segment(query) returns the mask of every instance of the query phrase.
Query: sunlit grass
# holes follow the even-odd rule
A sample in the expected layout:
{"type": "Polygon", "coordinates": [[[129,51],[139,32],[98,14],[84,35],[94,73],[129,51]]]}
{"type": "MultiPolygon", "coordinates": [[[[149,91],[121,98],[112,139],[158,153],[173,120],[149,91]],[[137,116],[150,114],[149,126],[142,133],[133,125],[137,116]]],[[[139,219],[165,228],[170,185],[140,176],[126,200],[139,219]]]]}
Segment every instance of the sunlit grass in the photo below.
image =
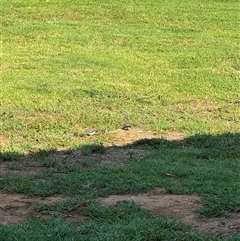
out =
{"type": "MultiPolygon", "coordinates": [[[[112,194],[145,192],[157,186],[164,188],[167,193],[188,194],[195,194],[201,197],[202,208],[198,210],[199,217],[227,217],[234,212],[239,212],[239,164],[240,100],[239,11],[239,3],[235,1],[161,1],[148,1],[138,0],[130,1],[85,0],[11,1],[3,0],[1,11],[2,17],[1,30],[2,45],[0,91],[0,149],[0,162],[22,160],[24,154],[31,153],[34,160],[39,161],[47,171],[40,175],[19,176],[9,174],[0,176],[0,192],[19,193],[44,197],[57,194],[65,195],[70,198],[64,203],[35,207],[40,212],[54,212],[53,220],[30,219],[18,225],[10,226],[0,226],[1,240],[71,240],[119,240],[143,240],[220,240],[217,238],[206,238],[199,234],[190,232],[187,227],[167,218],[151,216],[148,212],[132,203],[122,203],[115,207],[101,207],[94,203],[95,198],[112,194]],[[105,133],[120,127],[124,121],[129,121],[134,127],[155,131],[160,135],[167,132],[177,131],[185,134],[186,140],[179,145],[160,139],[137,143],[153,148],[152,155],[141,160],[133,159],[123,167],[96,167],[94,162],[90,159],[84,162],[81,169],[62,165],[49,158],[50,153],[61,147],[73,149],[85,146],[82,150],[83,154],[88,155],[93,152],[105,152],[103,144],[111,141],[105,133]],[[84,205],[88,206],[85,210],[90,219],[83,223],[66,222],[61,219],[62,213],[84,205]],[[96,127],[103,131],[99,135],[87,139],[86,132],[87,127],[96,127]]],[[[227,240],[238,240],[240,236],[235,236],[227,240]]],[[[17,170],[14,165],[10,165],[9,170],[17,170]]]]}
{"type": "Polygon", "coordinates": [[[116,129],[127,120],[144,129],[155,130],[159,133],[175,130],[182,131],[187,135],[196,134],[235,132],[239,131],[239,71],[239,62],[237,20],[237,3],[227,2],[186,2],[174,1],[170,3],[137,1],[133,2],[82,1],[78,3],[74,1],[50,1],[46,2],[34,1],[20,2],[4,1],[2,10],[4,18],[3,25],[3,40],[4,46],[2,67],[1,116],[1,133],[11,138],[12,142],[11,148],[19,148],[24,151],[39,148],[77,145],[86,142],[81,136],[87,126],[97,126],[106,130],[116,129]]]}

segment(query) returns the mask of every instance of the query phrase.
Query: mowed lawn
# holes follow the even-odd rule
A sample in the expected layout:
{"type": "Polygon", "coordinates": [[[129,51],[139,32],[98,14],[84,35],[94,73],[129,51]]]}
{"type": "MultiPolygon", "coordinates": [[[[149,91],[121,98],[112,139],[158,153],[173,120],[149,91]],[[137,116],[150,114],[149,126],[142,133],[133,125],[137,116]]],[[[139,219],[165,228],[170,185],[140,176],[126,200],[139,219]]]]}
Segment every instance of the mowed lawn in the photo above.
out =
{"type": "Polygon", "coordinates": [[[240,210],[240,100],[239,1],[221,0],[182,1],[178,0],[165,1],[161,0],[120,0],[25,0],[3,0],[1,4],[1,42],[0,117],[0,165],[13,161],[8,173],[0,173],[0,193],[19,193],[39,197],[63,195],[69,198],[67,202],[55,206],[39,207],[38,212],[48,211],[52,216],[51,220],[31,218],[17,225],[0,225],[0,240],[175,240],[239,240],[240,236],[236,233],[231,237],[208,237],[193,231],[183,224],[165,217],[156,217],[134,203],[123,202],[115,207],[104,207],[96,203],[96,197],[115,194],[143,193],[160,186],[168,193],[197,195],[201,197],[202,208],[198,210],[199,217],[229,217],[240,210]],[[89,161],[83,168],[68,167],[52,161],[49,154],[60,149],[70,152],[88,145],[91,151],[104,151],[104,144],[112,142],[110,132],[119,129],[124,122],[130,122],[134,128],[156,132],[159,137],[167,133],[181,133],[187,138],[179,144],[161,139],[134,143],[152,150],[152,154],[140,160],[132,158],[130,162],[120,167],[100,167],[89,161]],[[43,159],[47,170],[39,174],[17,175],[10,171],[16,170],[15,163],[28,160],[30,166],[43,159]],[[89,219],[85,222],[65,222],[62,214],[80,207],[89,219]],[[101,134],[91,137],[85,136],[88,127],[96,127],[101,130],[101,134]],[[23,159],[30,154],[32,159],[23,159]]]}
{"type": "Polygon", "coordinates": [[[3,1],[2,13],[3,17],[2,25],[3,43],[1,90],[1,134],[11,138],[12,147],[23,151],[41,147],[70,146],[83,142],[81,136],[89,126],[96,126],[105,130],[117,129],[124,121],[130,121],[137,127],[162,133],[175,130],[183,132],[187,135],[231,132],[235,133],[239,131],[239,85],[239,3],[235,1],[181,1],[173,0],[168,3],[164,1],[60,1],[27,1],[3,1]]]}

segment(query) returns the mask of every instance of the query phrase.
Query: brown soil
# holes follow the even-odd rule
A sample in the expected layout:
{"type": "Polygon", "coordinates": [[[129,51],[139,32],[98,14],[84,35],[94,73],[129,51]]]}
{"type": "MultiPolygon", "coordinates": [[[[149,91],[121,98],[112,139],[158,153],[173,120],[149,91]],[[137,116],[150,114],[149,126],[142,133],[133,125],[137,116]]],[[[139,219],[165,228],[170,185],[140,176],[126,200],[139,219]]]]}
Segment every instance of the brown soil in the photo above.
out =
{"type": "MultiPolygon", "coordinates": [[[[107,147],[104,153],[97,153],[83,154],[81,150],[75,150],[71,151],[65,150],[59,150],[55,152],[49,152],[46,160],[37,159],[33,153],[25,156],[19,161],[4,161],[0,163],[0,174],[15,173],[22,175],[29,175],[42,173],[51,165],[73,166],[79,168],[84,168],[83,164],[90,160],[95,162],[95,165],[104,166],[119,166],[124,165],[130,158],[142,158],[146,155],[150,155],[152,150],[141,147],[131,146],[121,147],[127,143],[131,143],[137,140],[146,138],[148,139],[160,137],[154,132],[145,131],[133,128],[128,131],[118,130],[106,133],[113,141],[113,143],[107,143],[107,147]]],[[[192,195],[173,195],[165,194],[164,190],[158,188],[150,192],[136,196],[128,195],[113,195],[106,198],[98,199],[104,205],[115,205],[116,201],[125,200],[134,201],[143,207],[149,210],[157,216],[163,215],[175,218],[181,222],[191,225],[193,230],[197,230],[205,235],[216,236],[229,236],[235,233],[240,233],[240,214],[233,214],[231,218],[226,219],[222,218],[206,219],[200,219],[195,212],[199,207],[199,197],[192,195]]],[[[56,202],[65,200],[67,197],[60,196],[56,196],[44,198],[29,198],[25,196],[17,194],[0,194],[0,223],[7,225],[18,223],[30,217],[34,216],[46,218],[51,218],[51,216],[38,213],[33,209],[36,204],[53,204],[56,202]]],[[[66,215],[65,219],[73,221],[82,221],[86,219],[81,213],[80,208],[66,215]]],[[[184,140],[184,134],[177,132],[171,132],[161,136],[170,141],[180,141],[184,140]]]]}
{"type": "Polygon", "coordinates": [[[179,132],[168,132],[164,134],[163,133],[162,137],[167,140],[170,141],[178,141],[180,142],[184,140],[185,136],[183,133],[179,132]]]}
{"type": "Polygon", "coordinates": [[[107,143],[108,146],[114,145],[115,146],[120,146],[132,143],[135,141],[142,139],[146,139],[159,138],[159,137],[156,132],[150,131],[145,131],[141,129],[137,128],[132,128],[126,131],[127,130],[124,130],[120,129],[112,131],[106,133],[106,136],[110,138],[108,139],[111,139],[111,143],[107,143]]]}
{"type": "MultiPolygon", "coordinates": [[[[152,212],[155,216],[168,216],[174,218],[183,223],[191,225],[192,230],[198,231],[208,236],[219,236],[217,237],[229,236],[235,233],[240,233],[240,214],[235,214],[230,218],[226,219],[222,218],[200,219],[197,215],[195,211],[200,207],[198,203],[200,199],[198,196],[192,195],[173,195],[165,194],[163,189],[157,188],[156,189],[145,194],[140,194],[135,196],[131,195],[112,195],[106,198],[99,198],[99,202],[104,205],[114,205],[119,201],[125,200],[129,201],[133,201],[152,212]]],[[[34,210],[35,205],[40,204],[53,204],[59,201],[66,200],[66,197],[60,196],[47,197],[43,199],[39,198],[30,198],[23,195],[15,194],[0,194],[0,223],[2,224],[9,225],[18,223],[30,217],[38,217],[50,219],[52,215],[47,215],[39,213],[34,210]]],[[[80,208],[67,214],[63,219],[70,221],[83,221],[87,219],[87,217],[83,216],[80,208]]]]}
{"type": "Polygon", "coordinates": [[[47,170],[50,167],[55,167],[58,165],[60,165],[67,168],[71,167],[80,168],[84,168],[87,164],[91,162],[95,166],[111,166],[115,167],[124,165],[124,163],[132,158],[139,159],[139,160],[145,156],[151,154],[151,151],[146,148],[133,147],[125,148],[114,146],[105,149],[103,153],[95,152],[89,154],[85,154],[80,150],[74,150],[70,152],[66,151],[57,151],[49,154],[46,159],[36,161],[34,156],[30,155],[25,157],[20,160],[14,161],[8,161],[0,162],[0,174],[8,174],[12,173],[21,175],[25,176],[29,175],[40,174],[47,170]]]}
{"type": "Polygon", "coordinates": [[[168,216],[176,219],[181,222],[192,226],[192,230],[196,230],[208,236],[227,236],[231,235],[235,233],[240,233],[240,214],[234,214],[231,218],[227,219],[223,218],[201,219],[197,216],[196,210],[200,207],[199,203],[200,199],[198,196],[192,195],[173,195],[165,194],[163,189],[158,188],[154,190],[145,194],[135,196],[129,195],[112,195],[107,198],[103,198],[99,199],[102,204],[107,205],[115,205],[117,202],[122,200],[133,201],[137,203],[143,207],[149,210],[157,216],[168,216]]]}
{"type": "Polygon", "coordinates": [[[14,224],[18,223],[30,217],[34,216],[36,217],[51,218],[51,216],[49,215],[43,215],[34,211],[34,206],[37,204],[53,204],[57,202],[57,201],[61,201],[67,199],[62,196],[56,196],[48,197],[44,199],[38,198],[29,198],[19,194],[0,194],[0,223],[5,225],[14,224]]]}
{"type": "MultiPolygon", "coordinates": [[[[36,161],[36,156],[33,154],[25,155],[21,160],[13,161],[14,160],[8,161],[0,162],[0,174],[13,173],[21,175],[28,175],[39,174],[45,171],[51,164],[54,168],[54,165],[60,165],[68,167],[73,167],[82,168],[86,162],[93,161],[95,166],[121,166],[127,161],[132,158],[138,158],[140,159],[147,155],[151,154],[151,150],[145,147],[131,146],[132,145],[126,146],[126,144],[130,144],[137,140],[144,139],[148,139],[160,137],[154,132],[149,131],[145,131],[135,128],[131,128],[130,130],[126,131],[119,129],[118,130],[109,132],[105,134],[114,141],[111,143],[106,143],[104,153],[95,152],[87,154],[80,149],[73,150],[61,149],[47,154],[47,158],[43,158],[36,161]]],[[[167,139],[169,136],[169,141],[173,139],[175,134],[167,133],[165,137],[167,139]]],[[[175,139],[183,136],[182,134],[176,133],[175,139]]],[[[88,137],[93,139],[94,137],[88,137]]]]}
{"type": "Polygon", "coordinates": [[[1,134],[0,135],[0,147],[8,144],[11,142],[11,139],[1,134]]]}

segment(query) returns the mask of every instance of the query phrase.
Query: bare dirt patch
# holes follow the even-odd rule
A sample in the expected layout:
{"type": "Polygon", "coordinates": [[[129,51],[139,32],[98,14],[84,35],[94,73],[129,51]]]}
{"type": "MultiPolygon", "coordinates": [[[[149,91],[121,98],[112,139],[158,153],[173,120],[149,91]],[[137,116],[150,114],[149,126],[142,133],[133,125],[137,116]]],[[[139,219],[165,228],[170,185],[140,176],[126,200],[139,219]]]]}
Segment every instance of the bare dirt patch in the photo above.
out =
{"type": "Polygon", "coordinates": [[[54,158],[59,161],[61,162],[65,162],[74,166],[80,166],[86,161],[91,161],[91,160],[95,162],[97,166],[121,166],[127,161],[132,158],[141,158],[151,153],[149,149],[143,148],[134,147],[124,148],[116,147],[112,147],[106,148],[103,153],[97,153],[99,152],[89,154],[85,154],[80,150],[76,150],[71,153],[66,155],[61,155],[63,154],[58,152],[54,154],[54,158]]]}
{"type": "MultiPolygon", "coordinates": [[[[42,173],[50,167],[55,167],[59,165],[67,167],[71,167],[82,168],[86,162],[93,162],[95,166],[120,166],[125,164],[129,159],[136,158],[140,159],[147,155],[151,154],[151,150],[146,147],[131,145],[126,144],[131,144],[138,140],[145,139],[161,138],[162,137],[170,141],[180,141],[184,139],[184,135],[179,132],[169,132],[162,136],[158,136],[156,132],[150,131],[146,131],[136,128],[132,128],[126,131],[121,129],[108,132],[104,134],[113,141],[104,144],[104,152],[94,152],[84,153],[82,149],[69,150],[67,149],[59,149],[55,151],[47,151],[41,156],[33,153],[27,154],[20,159],[0,162],[0,174],[7,174],[12,173],[22,175],[33,175],[42,173]]],[[[91,140],[95,140],[95,136],[93,136],[91,140]]]]}
{"type": "Polygon", "coordinates": [[[185,139],[185,135],[183,133],[179,132],[168,132],[164,134],[163,133],[162,137],[167,140],[170,141],[180,141],[180,142],[184,140],[185,139]]]}
{"type": "Polygon", "coordinates": [[[11,139],[1,134],[0,135],[0,147],[5,145],[10,144],[11,140],[11,139]]]}
{"type": "Polygon", "coordinates": [[[90,153],[86,154],[80,149],[68,151],[66,150],[49,152],[43,157],[37,157],[37,158],[33,155],[25,156],[19,160],[7,161],[0,162],[0,174],[18,174],[23,176],[41,174],[49,168],[56,168],[60,166],[63,167],[68,168],[72,167],[77,168],[83,168],[91,163],[92,166],[113,166],[115,167],[124,165],[127,161],[131,159],[136,158],[140,159],[147,155],[151,154],[151,150],[147,148],[134,146],[130,147],[120,147],[114,146],[105,148],[102,153],[96,152],[91,153],[91,147],[89,145],[90,153]]]}
{"type": "Polygon", "coordinates": [[[160,138],[160,136],[158,136],[156,132],[152,131],[147,131],[137,128],[130,128],[129,130],[125,130],[119,129],[112,131],[107,132],[106,134],[111,140],[111,142],[107,143],[107,146],[115,145],[116,146],[120,146],[132,143],[136,141],[141,139],[145,139],[160,138]]]}
{"type": "MultiPolygon", "coordinates": [[[[196,211],[200,206],[199,202],[200,198],[195,195],[173,195],[165,194],[163,189],[157,188],[145,194],[133,195],[112,195],[106,198],[98,198],[99,202],[104,205],[114,205],[119,201],[125,200],[128,201],[133,201],[138,204],[147,209],[157,216],[168,216],[174,218],[183,223],[191,225],[193,231],[198,231],[208,236],[226,237],[240,232],[240,214],[235,214],[230,218],[227,219],[221,218],[201,219],[197,216],[196,211]]],[[[47,219],[51,219],[51,215],[47,215],[39,213],[34,210],[35,205],[40,204],[54,204],[57,202],[66,200],[67,198],[63,196],[55,196],[44,198],[32,198],[17,194],[0,194],[0,223],[6,225],[16,224],[30,217],[39,217],[47,219]]],[[[64,219],[70,221],[83,221],[87,219],[87,217],[83,216],[81,212],[81,208],[79,208],[69,213],[64,216],[64,219]]]]}
{"type": "Polygon", "coordinates": [[[0,223],[3,224],[7,225],[14,224],[18,223],[28,218],[33,216],[37,217],[50,218],[50,215],[43,215],[34,211],[34,206],[37,204],[53,204],[59,201],[62,201],[66,199],[65,197],[61,196],[57,196],[47,197],[43,199],[41,198],[29,198],[19,194],[0,194],[0,223]]]}
{"type": "MultiPolygon", "coordinates": [[[[127,131],[121,129],[104,133],[113,141],[106,143],[103,153],[94,152],[87,154],[83,153],[82,149],[70,150],[61,150],[45,152],[42,156],[38,154],[27,154],[18,160],[0,161],[0,174],[8,174],[31,175],[39,174],[50,168],[54,168],[59,165],[65,167],[69,167],[84,168],[84,163],[92,162],[97,166],[119,166],[123,165],[132,158],[144,158],[144,156],[152,154],[150,149],[140,146],[130,145],[126,145],[138,140],[143,139],[164,138],[170,141],[183,141],[185,137],[183,133],[177,132],[169,132],[159,137],[156,132],[146,131],[136,128],[132,128],[127,131]]],[[[190,195],[169,195],[164,193],[164,190],[159,188],[147,193],[135,196],[131,195],[113,195],[107,198],[102,198],[98,200],[105,205],[115,205],[116,202],[122,200],[134,201],[150,211],[157,216],[165,215],[175,218],[181,222],[191,225],[192,229],[210,236],[229,236],[240,231],[240,214],[235,214],[230,218],[226,219],[222,218],[200,219],[195,211],[200,207],[198,196],[190,195]]],[[[0,194],[0,223],[7,225],[14,224],[33,216],[45,218],[51,218],[51,215],[46,215],[39,213],[34,210],[34,206],[38,204],[53,204],[56,202],[65,200],[67,197],[58,196],[43,198],[29,198],[22,195],[14,194],[0,194]]],[[[74,221],[82,221],[86,219],[81,213],[81,208],[65,214],[65,220],[74,221]]],[[[10,140],[0,135],[0,140],[7,142],[10,140]]],[[[94,141],[95,136],[90,138],[94,141]]]]}
{"type": "Polygon", "coordinates": [[[195,195],[174,195],[164,194],[164,190],[160,189],[156,189],[148,193],[135,196],[131,195],[112,195],[106,198],[99,199],[100,202],[105,205],[115,205],[119,201],[125,200],[129,201],[133,201],[138,204],[147,209],[157,216],[168,216],[176,219],[181,222],[192,226],[192,230],[196,230],[208,236],[229,236],[240,232],[240,214],[235,214],[229,219],[220,218],[204,219],[200,219],[197,215],[196,211],[200,206],[199,202],[200,198],[195,195]]]}
{"type": "Polygon", "coordinates": [[[138,128],[133,128],[126,130],[119,129],[105,133],[113,141],[104,144],[105,149],[103,153],[94,152],[87,155],[83,153],[81,149],[69,151],[63,150],[55,152],[51,157],[59,162],[67,162],[69,165],[78,166],[82,163],[87,160],[94,160],[98,166],[119,166],[123,165],[127,161],[132,158],[138,158],[140,159],[147,155],[151,155],[151,150],[146,147],[134,145],[130,145],[136,141],[144,139],[148,139],[163,138],[169,141],[183,141],[185,137],[184,133],[178,132],[168,132],[161,136],[157,135],[157,133],[152,131],[145,131],[138,128]]]}

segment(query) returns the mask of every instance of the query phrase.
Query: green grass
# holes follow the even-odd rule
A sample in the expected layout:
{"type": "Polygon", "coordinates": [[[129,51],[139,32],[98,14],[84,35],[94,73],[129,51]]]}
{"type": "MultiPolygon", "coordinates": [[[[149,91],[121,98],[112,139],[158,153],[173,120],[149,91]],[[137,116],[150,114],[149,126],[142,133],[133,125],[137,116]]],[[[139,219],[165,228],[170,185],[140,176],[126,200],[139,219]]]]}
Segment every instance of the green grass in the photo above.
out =
{"type": "Polygon", "coordinates": [[[155,130],[161,133],[174,130],[181,131],[188,135],[212,133],[239,132],[239,73],[239,60],[238,3],[231,1],[203,1],[198,2],[173,0],[169,3],[151,1],[147,3],[139,0],[130,2],[126,1],[53,1],[44,2],[35,0],[25,2],[3,1],[2,7],[3,21],[3,44],[0,117],[1,121],[1,133],[11,138],[10,148],[24,151],[34,149],[59,146],[69,147],[86,141],[82,138],[85,127],[96,126],[105,130],[114,130],[127,120],[145,130],[155,130]]]}
{"type": "MultiPolygon", "coordinates": [[[[17,225],[9,226],[0,225],[1,240],[31,240],[35,239],[58,240],[120,240],[151,240],[219,240],[212,238],[206,238],[199,234],[191,232],[183,225],[164,217],[155,218],[134,204],[121,203],[116,207],[101,207],[94,203],[96,197],[112,194],[145,192],[157,186],[165,188],[167,193],[193,193],[202,197],[202,207],[198,212],[201,217],[226,217],[240,210],[240,175],[240,154],[238,148],[240,144],[240,84],[239,73],[240,69],[239,42],[239,1],[215,0],[186,1],[174,0],[170,1],[138,0],[129,1],[87,0],[12,1],[3,0],[1,4],[1,39],[2,43],[0,91],[0,138],[6,139],[0,145],[0,162],[21,160],[26,153],[30,153],[33,159],[48,170],[42,174],[22,176],[8,174],[0,176],[0,192],[21,193],[43,197],[58,194],[69,196],[69,200],[55,205],[37,206],[39,212],[52,212],[61,216],[77,207],[86,205],[86,212],[91,219],[83,223],[66,222],[54,216],[53,220],[31,219],[17,225]],[[83,163],[82,168],[68,167],[48,158],[57,148],[64,147],[72,150],[83,147],[81,153],[88,155],[94,152],[105,152],[104,143],[111,141],[107,133],[120,127],[125,120],[131,122],[135,127],[155,131],[159,134],[174,131],[182,132],[188,137],[181,145],[160,139],[149,141],[141,141],[135,144],[153,147],[153,154],[140,160],[134,158],[125,167],[96,167],[91,158],[83,163]],[[101,134],[88,138],[85,133],[86,128],[94,126],[102,130],[101,134]],[[120,218],[112,220],[114,215],[120,218]]],[[[238,240],[238,235],[227,240],[238,240]]]]}
{"type": "Polygon", "coordinates": [[[64,222],[60,219],[56,219],[52,222],[44,220],[32,219],[14,227],[0,228],[3,240],[27,240],[37,240],[74,240],[143,240],[172,240],[177,237],[180,240],[208,240],[198,234],[185,233],[189,232],[189,227],[185,226],[165,217],[155,218],[145,210],[134,204],[129,202],[119,202],[117,207],[102,207],[94,205],[90,206],[86,212],[91,217],[91,221],[87,221],[84,223],[76,223],[64,222]],[[24,229],[28,230],[28,236],[22,236],[27,232],[23,232],[24,229]]]}
{"type": "MultiPolygon", "coordinates": [[[[87,227],[97,231],[102,230],[98,240],[104,240],[109,233],[109,241],[120,235],[126,235],[126,240],[151,240],[147,237],[153,236],[153,240],[172,240],[172,238],[167,239],[166,236],[175,237],[181,241],[183,236],[187,240],[216,240],[212,238],[205,238],[201,235],[187,231],[186,227],[175,231],[170,228],[169,233],[165,230],[156,231],[156,225],[166,219],[149,217],[141,224],[146,226],[146,231],[141,235],[142,226],[138,224],[142,217],[132,220],[127,226],[115,219],[115,207],[109,207],[105,216],[105,209],[99,206],[95,208],[93,213],[89,214],[91,221],[81,224],[81,232],[76,231],[74,223],[65,223],[61,220],[56,224],[56,218],[62,217],[79,207],[86,209],[96,205],[94,199],[112,194],[125,194],[129,193],[136,194],[148,191],[157,186],[164,188],[166,193],[185,194],[196,194],[201,197],[201,208],[197,211],[199,216],[206,218],[211,217],[228,217],[233,213],[240,212],[240,176],[239,172],[240,166],[240,150],[236,147],[240,146],[240,134],[228,134],[220,136],[197,136],[188,138],[181,144],[159,139],[137,141],[136,145],[146,145],[153,148],[153,152],[150,156],[143,158],[132,158],[124,167],[96,167],[92,165],[84,165],[80,168],[57,165],[44,165],[48,168],[43,174],[22,176],[7,174],[0,177],[0,191],[8,193],[22,193],[27,195],[44,197],[54,195],[64,195],[70,198],[52,205],[37,205],[35,208],[37,212],[51,214],[54,222],[46,221],[30,220],[13,228],[3,227],[4,232],[18,235],[18,230],[25,229],[25,225],[45,225],[51,229],[50,234],[54,235],[55,229],[52,225],[67,225],[67,231],[61,238],[68,237],[68,232],[75,230],[77,236],[84,240],[82,231],[87,227]],[[101,224],[91,217],[96,215],[100,216],[101,224]],[[109,230],[117,228],[116,233],[109,230]],[[133,230],[132,224],[136,226],[133,230]],[[114,217],[114,222],[110,219],[114,217]]],[[[48,156],[48,152],[35,154],[30,158],[41,161],[38,156],[48,156]]],[[[92,233],[88,238],[93,241],[96,234],[92,233]]],[[[35,231],[29,231],[29,238],[35,231]]],[[[177,227],[185,227],[178,224],[177,227]]],[[[234,237],[228,240],[236,240],[234,237]]],[[[170,225],[174,226],[169,219],[170,225]]],[[[50,150],[49,155],[54,151],[50,150]]]]}
{"type": "MultiPolygon", "coordinates": [[[[24,177],[16,175],[2,175],[0,182],[0,187],[3,192],[22,193],[29,195],[46,196],[61,194],[72,197],[79,195],[90,199],[111,194],[121,194],[132,193],[136,194],[148,191],[157,186],[163,187],[168,193],[187,194],[194,193],[203,197],[203,208],[198,212],[205,217],[222,216],[227,216],[232,212],[240,212],[240,175],[238,171],[240,167],[239,157],[240,152],[237,148],[240,144],[240,137],[238,133],[237,135],[225,135],[218,137],[201,136],[187,139],[185,143],[181,145],[172,143],[161,139],[142,141],[142,145],[146,142],[146,144],[154,147],[156,153],[139,161],[136,158],[129,162],[127,166],[117,168],[113,167],[95,167],[91,165],[81,169],[77,168],[51,164],[43,166],[50,168],[44,174],[38,175],[33,175],[24,177]]],[[[32,160],[38,160],[33,155],[32,160]]]]}

